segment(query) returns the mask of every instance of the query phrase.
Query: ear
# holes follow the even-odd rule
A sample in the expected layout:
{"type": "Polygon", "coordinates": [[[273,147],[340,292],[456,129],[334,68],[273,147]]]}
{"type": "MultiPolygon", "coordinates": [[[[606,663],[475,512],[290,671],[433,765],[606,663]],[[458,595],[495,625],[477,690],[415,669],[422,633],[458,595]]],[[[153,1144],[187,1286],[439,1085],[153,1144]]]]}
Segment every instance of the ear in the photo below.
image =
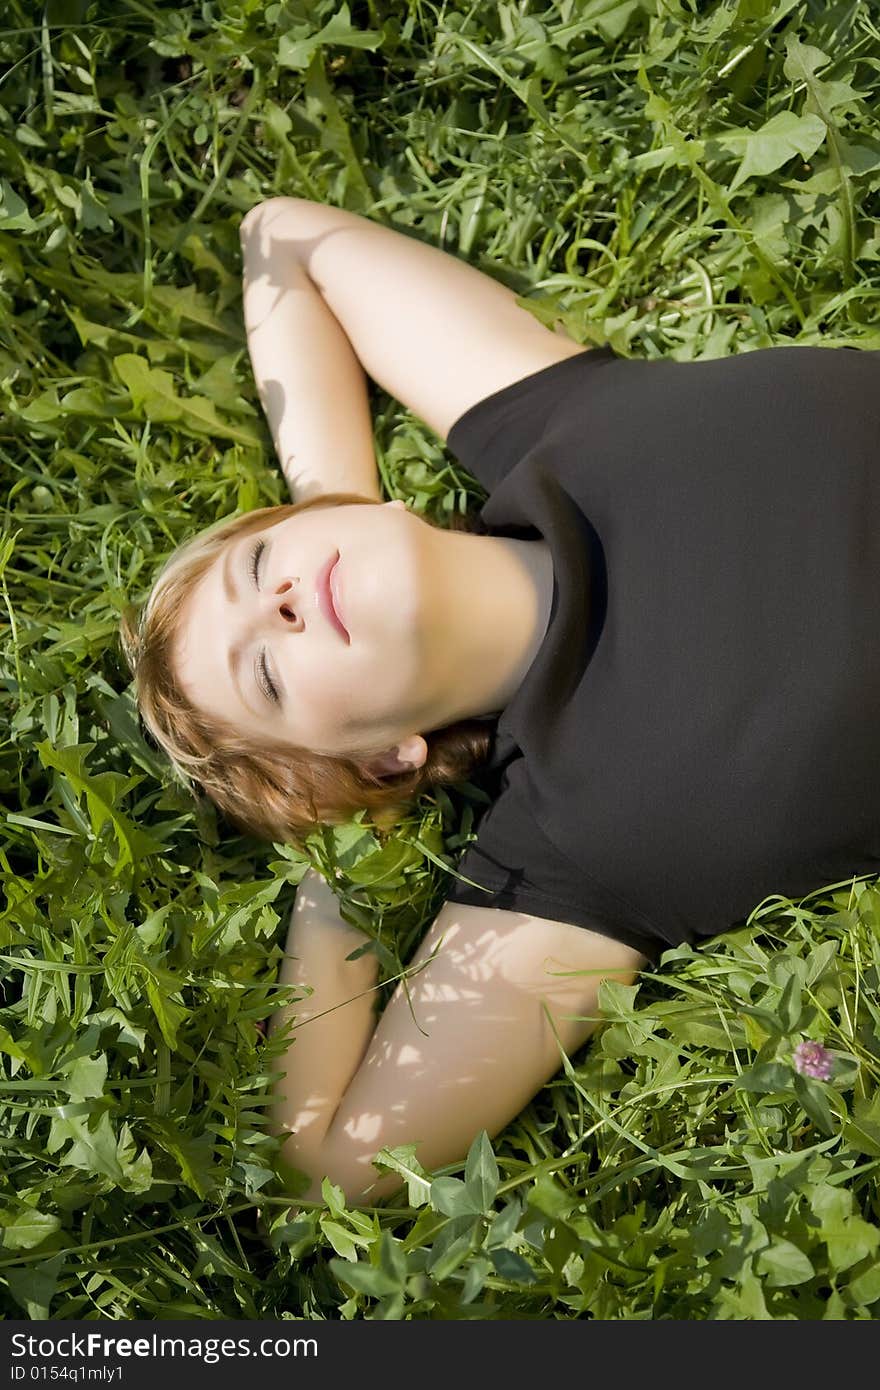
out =
{"type": "Polygon", "coordinates": [[[427,758],[428,750],[426,741],[419,735],[413,735],[381,754],[374,755],[364,760],[366,767],[377,776],[388,776],[398,774],[423,766],[427,758]]]}

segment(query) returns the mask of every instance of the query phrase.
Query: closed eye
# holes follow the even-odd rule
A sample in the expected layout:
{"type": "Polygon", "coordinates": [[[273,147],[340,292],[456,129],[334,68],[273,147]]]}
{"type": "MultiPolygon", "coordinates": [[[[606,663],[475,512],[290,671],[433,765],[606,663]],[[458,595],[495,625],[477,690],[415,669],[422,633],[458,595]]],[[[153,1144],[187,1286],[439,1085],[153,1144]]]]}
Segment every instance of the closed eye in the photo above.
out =
{"type": "MultiPolygon", "coordinates": [[[[265,698],[276,705],[280,703],[279,695],[268,674],[265,656],[265,650],[261,650],[255,662],[254,667],[255,680],[265,698]]],[[[248,570],[254,586],[259,589],[259,566],[265,547],[265,542],[259,538],[249,553],[248,570]]]]}
{"type": "Polygon", "coordinates": [[[265,543],[261,538],[255,544],[250,553],[248,565],[249,572],[254,586],[258,588],[259,562],[265,548],[265,543]]]}
{"type": "Polygon", "coordinates": [[[264,694],[269,700],[276,704],[280,703],[278,693],[268,674],[265,659],[265,652],[261,651],[255,664],[255,672],[257,683],[264,694]]]}

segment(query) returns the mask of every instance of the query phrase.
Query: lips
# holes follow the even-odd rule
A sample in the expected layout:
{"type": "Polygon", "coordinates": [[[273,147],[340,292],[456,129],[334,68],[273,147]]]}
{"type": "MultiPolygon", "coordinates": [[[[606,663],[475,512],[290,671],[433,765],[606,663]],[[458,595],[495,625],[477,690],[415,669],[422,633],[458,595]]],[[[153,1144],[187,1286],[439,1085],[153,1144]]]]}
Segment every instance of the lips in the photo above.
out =
{"type": "Polygon", "coordinates": [[[316,604],[325,618],[339,633],[346,643],[350,643],[350,637],[337,611],[337,597],[334,586],[335,576],[334,571],[339,559],[338,550],[328,560],[319,571],[316,581],[316,604]]]}

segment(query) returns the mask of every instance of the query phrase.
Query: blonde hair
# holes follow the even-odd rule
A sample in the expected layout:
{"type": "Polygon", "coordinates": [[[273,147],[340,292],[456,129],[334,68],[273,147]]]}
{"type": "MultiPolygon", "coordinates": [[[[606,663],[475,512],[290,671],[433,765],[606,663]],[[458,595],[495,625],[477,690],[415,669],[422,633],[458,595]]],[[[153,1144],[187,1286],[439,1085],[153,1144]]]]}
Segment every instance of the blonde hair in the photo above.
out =
{"type": "MultiPolygon", "coordinates": [[[[412,800],[435,785],[464,781],[487,756],[491,734],[485,721],[468,719],[424,735],[429,750],[424,766],[384,778],[362,766],[356,756],[329,756],[301,747],[266,746],[252,737],[243,736],[231,723],[205,715],[192,704],[177,681],[171,659],[183,605],[195,585],[232,540],[276,524],[312,507],[380,503],[356,494],[331,493],[302,502],[261,508],[217,522],[177,549],[164,563],[141,611],[129,603],[122,612],[119,641],[136,686],[136,697],[143,728],[169,758],[178,776],[195,792],[202,791],[238,830],[264,840],[301,843],[320,824],[339,824],[350,820],[357,811],[366,810],[384,829],[404,814],[412,800]]],[[[466,519],[454,517],[450,529],[471,529],[466,519]]]]}

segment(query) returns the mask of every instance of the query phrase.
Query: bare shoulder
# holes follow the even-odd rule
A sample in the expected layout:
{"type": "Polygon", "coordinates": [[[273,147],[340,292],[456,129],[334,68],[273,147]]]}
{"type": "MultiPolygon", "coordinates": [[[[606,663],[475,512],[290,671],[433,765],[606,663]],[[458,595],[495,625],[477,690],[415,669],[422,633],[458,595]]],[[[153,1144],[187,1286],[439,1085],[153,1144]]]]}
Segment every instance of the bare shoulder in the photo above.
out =
{"type": "MultiPolygon", "coordinates": [[[[613,973],[621,979],[638,971],[646,959],[638,951],[602,933],[571,922],[495,907],[446,902],[442,905],[418,947],[407,969],[421,972],[430,962],[450,975],[476,969],[484,980],[494,976],[525,989],[544,988],[553,983],[557,993],[567,972],[572,997],[595,992],[598,977],[613,973]]],[[[339,920],[338,899],[330,883],[311,867],[300,881],[293,910],[295,917],[318,917],[323,921],[339,920]]]]}
{"type": "Polygon", "coordinates": [[[598,979],[611,972],[621,979],[631,977],[645,962],[645,957],[636,950],[600,932],[570,922],[513,910],[447,902],[441,908],[419,946],[413,965],[445,954],[450,970],[478,969],[485,980],[494,974],[507,983],[534,992],[552,988],[555,997],[593,995],[598,986],[598,979]]]}

